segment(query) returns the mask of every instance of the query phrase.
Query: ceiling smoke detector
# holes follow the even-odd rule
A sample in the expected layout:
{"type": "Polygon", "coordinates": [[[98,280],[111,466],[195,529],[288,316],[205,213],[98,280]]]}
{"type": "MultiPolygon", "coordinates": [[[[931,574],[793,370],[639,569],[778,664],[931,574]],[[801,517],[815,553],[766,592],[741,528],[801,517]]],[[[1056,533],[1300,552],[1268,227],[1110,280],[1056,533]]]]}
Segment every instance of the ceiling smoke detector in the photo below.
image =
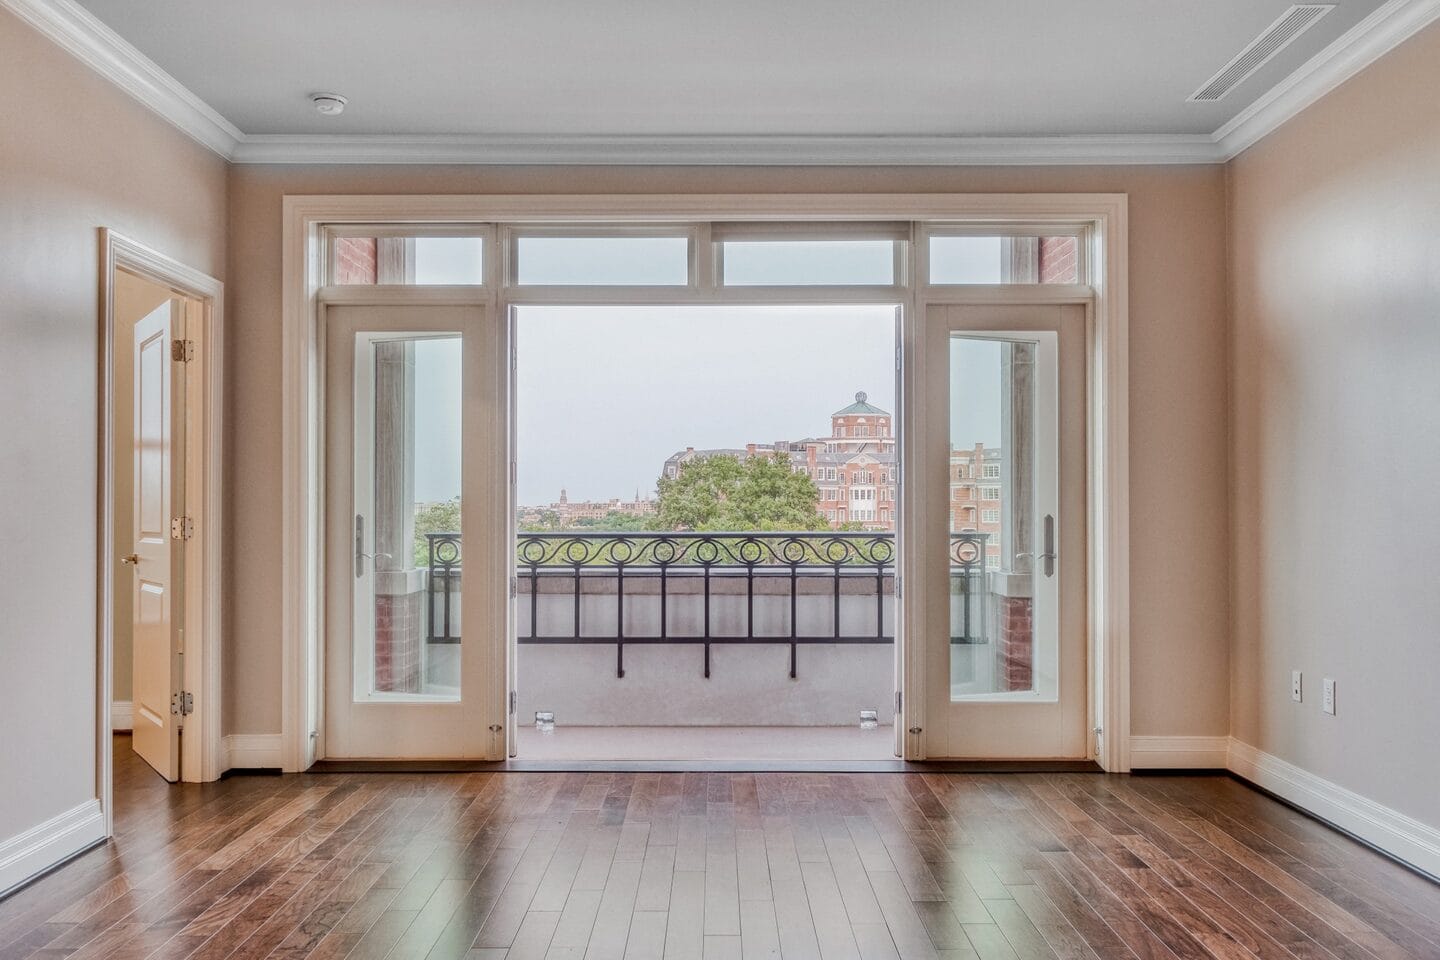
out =
{"type": "Polygon", "coordinates": [[[341,95],[332,93],[321,93],[312,95],[311,100],[319,114],[326,116],[338,116],[343,112],[348,102],[347,98],[341,95]]]}

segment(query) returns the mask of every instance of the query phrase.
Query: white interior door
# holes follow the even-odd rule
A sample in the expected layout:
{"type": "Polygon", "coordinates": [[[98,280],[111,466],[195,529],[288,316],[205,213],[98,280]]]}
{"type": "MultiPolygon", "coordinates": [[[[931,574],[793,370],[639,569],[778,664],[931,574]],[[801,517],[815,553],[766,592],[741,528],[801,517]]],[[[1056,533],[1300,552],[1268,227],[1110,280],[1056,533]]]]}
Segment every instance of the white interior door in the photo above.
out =
{"type": "Polygon", "coordinates": [[[1085,309],[1079,306],[931,306],[925,320],[925,402],[929,409],[920,464],[919,511],[907,527],[919,540],[923,640],[913,647],[925,660],[924,750],[929,758],[1084,758],[1089,756],[1085,600],[1085,421],[1085,309]]]}
{"type": "Polygon", "coordinates": [[[172,711],[172,696],[178,689],[178,626],[183,623],[181,568],[183,550],[172,548],[171,519],[183,515],[184,365],[172,359],[172,340],[183,336],[183,301],[175,298],[134,325],[132,361],[133,387],[133,551],[121,560],[132,567],[133,749],[169,782],[179,778],[179,716],[172,711]]]}
{"type": "Polygon", "coordinates": [[[499,758],[504,752],[503,712],[497,713],[497,691],[504,686],[505,567],[495,563],[494,545],[504,542],[503,511],[497,519],[495,496],[505,499],[504,472],[496,476],[494,450],[505,448],[496,426],[505,404],[493,402],[493,339],[480,306],[329,306],[326,311],[327,610],[325,636],[325,756],[332,758],[499,758]]]}

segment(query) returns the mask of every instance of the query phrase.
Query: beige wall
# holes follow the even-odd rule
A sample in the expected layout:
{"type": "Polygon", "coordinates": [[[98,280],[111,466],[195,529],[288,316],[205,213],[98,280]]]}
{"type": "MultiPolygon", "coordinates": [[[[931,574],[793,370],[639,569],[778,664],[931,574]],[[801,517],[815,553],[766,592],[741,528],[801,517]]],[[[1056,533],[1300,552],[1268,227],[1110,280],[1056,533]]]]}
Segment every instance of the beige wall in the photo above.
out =
{"type": "Polygon", "coordinates": [[[224,272],[226,171],[223,161],[197,146],[10,14],[0,10],[0,452],[0,487],[6,502],[0,521],[0,701],[9,728],[25,734],[0,737],[0,842],[95,796],[96,553],[99,227],[109,226],[217,276],[224,272]]]}
{"type": "MultiPolygon", "coordinates": [[[[134,328],[136,323],[169,302],[172,295],[169,289],[123,271],[116,271],[113,308],[114,345],[112,393],[114,400],[113,468],[114,472],[114,536],[117,556],[132,552],[134,514],[133,399],[134,328]]],[[[114,570],[114,616],[112,700],[132,701],[133,649],[132,643],[134,567],[116,563],[114,570]]]]}
{"type": "Polygon", "coordinates": [[[1233,594],[1232,725],[1236,738],[1430,824],[1439,824],[1440,651],[1440,497],[1440,142],[1440,28],[1438,24],[1416,36],[1230,164],[1230,268],[1233,288],[1232,405],[1233,594]],[[1321,676],[1337,679],[1338,715],[1320,712],[1321,676]],[[1305,703],[1293,704],[1288,695],[1291,669],[1305,670],[1305,703]]]}
{"type": "Polygon", "coordinates": [[[227,733],[277,733],[280,729],[281,200],[284,194],[360,193],[938,192],[1128,192],[1131,212],[1131,318],[1133,729],[1135,734],[1222,735],[1228,731],[1226,463],[1227,459],[1224,174],[1221,167],[870,169],[355,167],[235,166],[231,171],[227,402],[229,480],[227,649],[227,733]]]}

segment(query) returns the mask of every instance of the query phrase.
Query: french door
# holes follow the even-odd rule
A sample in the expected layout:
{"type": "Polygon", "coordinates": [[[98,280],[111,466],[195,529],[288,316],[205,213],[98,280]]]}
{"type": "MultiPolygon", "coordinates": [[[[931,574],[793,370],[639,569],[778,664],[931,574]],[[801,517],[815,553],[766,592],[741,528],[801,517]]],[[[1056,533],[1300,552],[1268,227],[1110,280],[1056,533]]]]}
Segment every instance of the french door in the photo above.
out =
{"type": "Polygon", "coordinates": [[[498,353],[484,307],[476,305],[330,305],[325,309],[327,590],[324,656],[324,756],[330,758],[499,758],[504,754],[503,669],[489,640],[504,631],[506,569],[490,545],[506,541],[494,498],[505,498],[503,469],[487,451],[503,450],[504,407],[493,397],[498,353]]]}
{"type": "Polygon", "coordinates": [[[929,306],[921,334],[926,359],[921,401],[927,412],[922,430],[915,514],[906,528],[915,537],[920,635],[911,647],[924,660],[925,694],[921,730],[928,758],[1084,758],[1089,755],[1086,614],[1085,307],[1072,305],[976,306],[929,306]]]}

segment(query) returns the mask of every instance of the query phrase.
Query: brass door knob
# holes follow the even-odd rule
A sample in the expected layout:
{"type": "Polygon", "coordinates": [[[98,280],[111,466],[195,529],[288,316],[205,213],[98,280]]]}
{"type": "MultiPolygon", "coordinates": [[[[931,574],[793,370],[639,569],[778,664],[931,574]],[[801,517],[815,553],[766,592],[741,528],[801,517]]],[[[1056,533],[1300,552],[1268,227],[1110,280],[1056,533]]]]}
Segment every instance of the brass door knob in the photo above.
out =
{"type": "Polygon", "coordinates": [[[138,554],[131,554],[120,558],[121,563],[134,565],[137,564],[139,559],[138,554]]]}

